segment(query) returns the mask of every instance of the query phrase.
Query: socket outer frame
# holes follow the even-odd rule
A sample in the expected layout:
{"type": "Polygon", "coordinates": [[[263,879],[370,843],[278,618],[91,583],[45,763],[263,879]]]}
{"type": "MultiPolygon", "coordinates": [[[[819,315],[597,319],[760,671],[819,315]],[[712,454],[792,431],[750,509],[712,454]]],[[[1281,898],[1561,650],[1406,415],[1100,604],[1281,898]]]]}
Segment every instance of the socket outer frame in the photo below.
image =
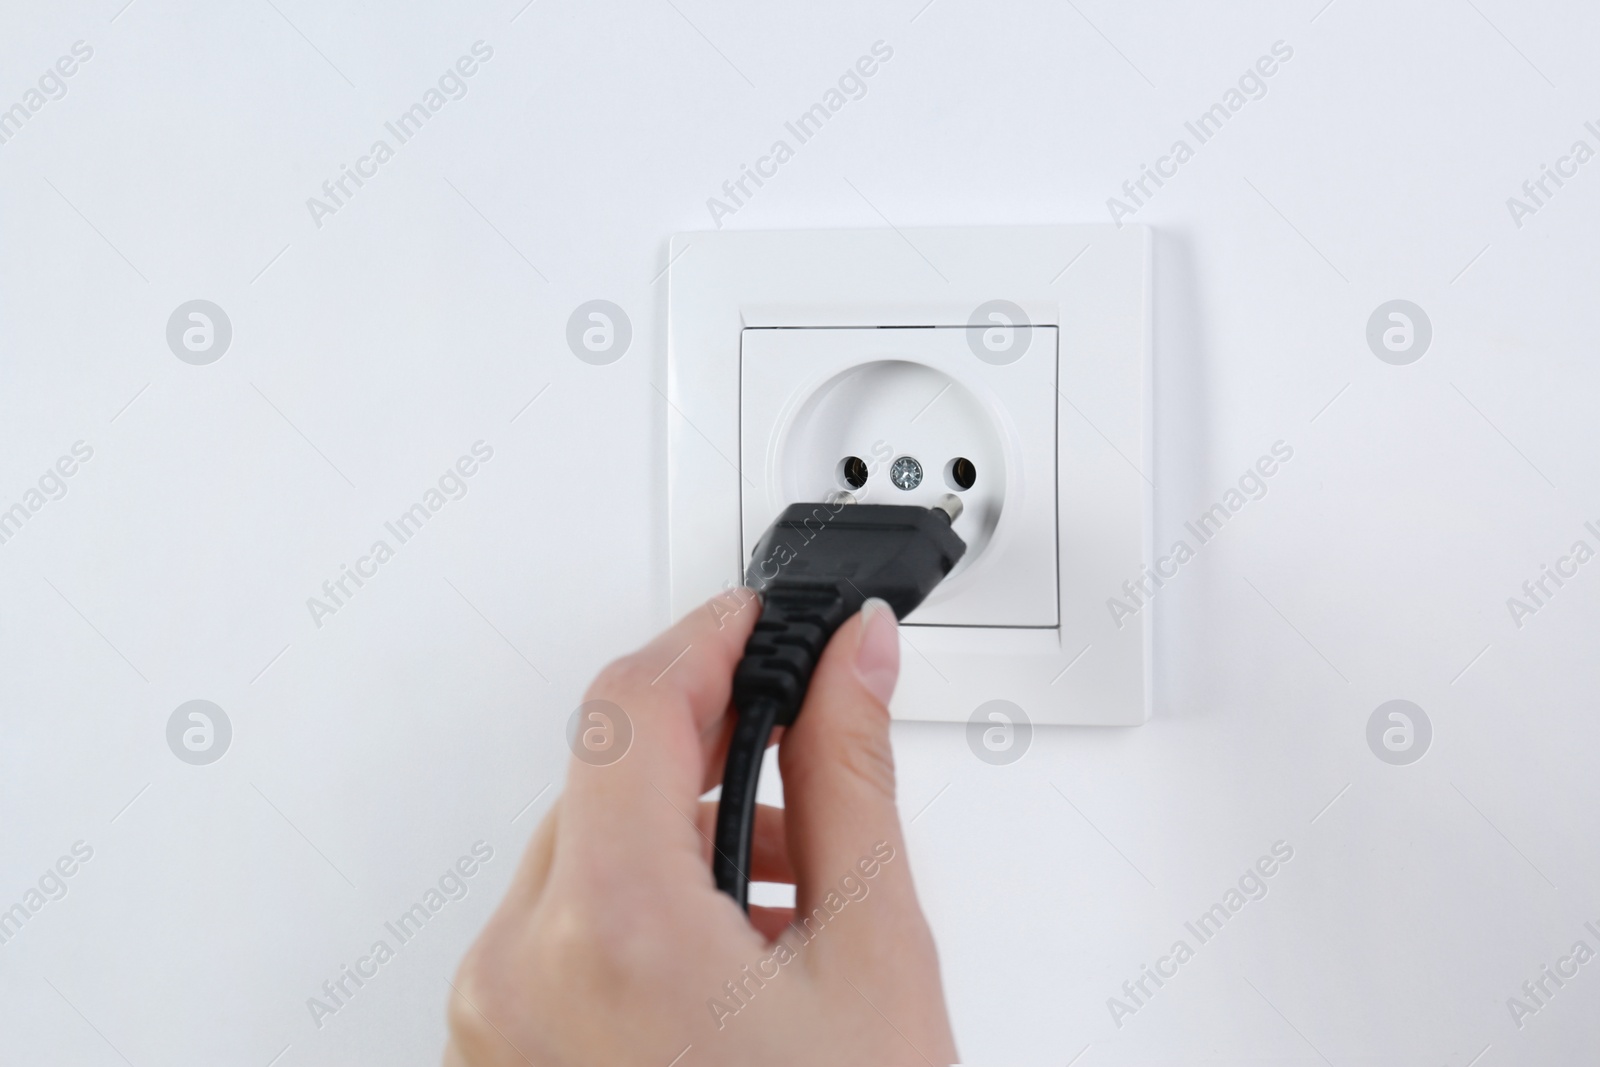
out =
{"type": "Polygon", "coordinates": [[[1081,225],[721,232],[675,234],[669,245],[666,402],[669,601],[675,617],[741,581],[740,350],[742,329],[753,327],[967,326],[975,308],[997,298],[1021,306],[1032,324],[1059,328],[1057,459],[1059,626],[1051,628],[903,627],[902,673],[890,710],[900,719],[968,722],[979,706],[996,699],[1011,701],[1035,724],[1138,725],[1149,719],[1153,698],[1152,612],[1148,604],[1133,617],[1113,618],[1110,598],[1126,599],[1122,583],[1143,581],[1151,562],[1154,469],[1151,233],[1145,226],[1081,225]]]}

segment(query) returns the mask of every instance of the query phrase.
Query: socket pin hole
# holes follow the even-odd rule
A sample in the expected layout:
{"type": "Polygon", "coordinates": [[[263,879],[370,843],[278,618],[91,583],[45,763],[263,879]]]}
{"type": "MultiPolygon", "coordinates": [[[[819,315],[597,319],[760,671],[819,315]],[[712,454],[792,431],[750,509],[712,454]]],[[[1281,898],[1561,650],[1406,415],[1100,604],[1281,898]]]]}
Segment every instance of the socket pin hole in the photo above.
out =
{"type": "Polygon", "coordinates": [[[866,464],[861,458],[854,456],[847,456],[840,462],[836,474],[841,485],[849,489],[861,489],[867,481],[869,472],[866,464]]]}
{"type": "Polygon", "coordinates": [[[962,491],[969,489],[976,483],[976,468],[972,461],[964,457],[958,457],[950,461],[946,469],[946,480],[949,486],[955,490],[962,491]]]}

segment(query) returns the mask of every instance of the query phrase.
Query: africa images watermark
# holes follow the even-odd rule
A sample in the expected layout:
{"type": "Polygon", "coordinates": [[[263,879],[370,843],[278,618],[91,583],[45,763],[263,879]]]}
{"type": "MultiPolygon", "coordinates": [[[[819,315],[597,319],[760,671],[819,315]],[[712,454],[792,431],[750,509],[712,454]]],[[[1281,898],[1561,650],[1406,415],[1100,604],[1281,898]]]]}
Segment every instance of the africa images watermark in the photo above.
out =
{"type": "Polygon", "coordinates": [[[71,845],[69,854],[63,854],[37,880],[36,886],[30,886],[22,895],[20,900],[0,912],[0,945],[7,944],[17,936],[28,921],[48,904],[66,897],[69,890],[68,880],[94,856],[94,848],[81,838],[71,845]]]}
{"type": "MultiPolygon", "coordinates": [[[[1521,229],[1526,219],[1538,213],[1570,179],[1577,177],[1580,167],[1595,157],[1597,151],[1586,140],[1579,138],[1574,141],[1567,153],[1557,158],[1554,167],[1542,162],[1539,175],[1523,182],[1520,191],[1522,195],[1507,197],[1506,204],[1511,220],[1517,229],[1521,229]]],[[[1584,123],[1584,130],[1600,144],[1600,128],[1593,119],[1584,123]]]]}
{"type": "MultiPolygon", "coordinates": [[[[1522,995],[1507,997],[1506,1005],[1510,1018],[1519,1031],[1525,1027],[1527,1018],[1539,1013],[1568,982],[1579,975],[1581,967],[1595,957],[1596,951],[1581,937],[1574,942],[1569,953],[1558,958],[1553,966],[1543,965],[1535,978],[1523,982],[1520,991],[1522,995]]],[[[1586,921],[1583,926],[1589,934],[1600,940],[1600,928],[1595,921],[1586,921]]]]}
{"type": "MultiPolygon", "coordinates": [[[[760,594],[792,563],[800,558],[805,549],[832,520],[854,504],[864,502],[869,495],[868,490],[858,486],[849,491],[836,490],[823,502],[812,506],[811,513],[799,522],[787,522],[771,531],[773,542],[767,555],[759,561],[753,560],[745,577],[747,585],[725,580],[721,592],[707,604],[719,629],[753,603],[760,612],[760,594]]],[[[863,483],[895,454],[893,450],[883,439],[877,439],[871,447],[872,463],[863,462],[863,483]]]]}
{"type": "Polygon", "coordinates": [[[894,56],[894,49],[881,39],[871,45],[870,54],[861,56],[837,78],[836,87],[827,88],[819,102],[813,104],[795,119],[784,123],[785,130],[794,140],[794,146],[783,136],[775,140],[766,154],[756,159],[754,165],[741,164],[739,175],[724,182],[721,189],[722,197],[712,196],[705,202],[715,228],[722,228],[724,218],[732,216],[753,197],[752,182],[757,190],[778,174],[779,168],[795,156],[796,146],[805,144],[820,132],[824,125],[850,101],[863,99],[868,90],[867,80],[894,56]]]}
{"type": "Polygon", "coordinates": [[[0,144],[9,143],[32,117],[43,109],[47,103],[64,98],[68,92],[67,80],[75,75],[82,64],[86,64],[94,55],[93,47],[81,39],[72,44],[69,55],[62,55],[37,78],[37,88],[31,87],[24,91],[18,102],[0,111],[0,144]]]}
{"type": "Polygon", "coordinates": [[[1212,105],[1193,120],[1183,124],[1196,143],[1192,145],[1183,136],[1174,141],[1167,154],[1157,157],[1154,167],[1141,163],[1139,176],[1123,183],[1122,192],[1126,198],[1108,197],[1107,206],[1111,220],[1119,228],[1152,198],[1156,191],[1177,175],[1181,166],[1194,158],[1199,148],[1218,134],[1226,123],[1250,101],[1263,99],[1268,93],[1268,81],[1294,56],[1294,49],[1281,39],[1271,45],[1270,54],[1259,57],[1222,95],[1220,101],[1212,105]]]}
{"type": "Polygon", "coordinates": [[[194,699],[179,705],[169,716],[165,731],[168,747],[180,761],[195,766],[209,765],[221,759],[229,749],[233,736],[232,720],[220,706],[210,700],[194,699]]]}
{"type": "Polygon", "coordinates": [[[341,564],[340,575],[323,583],[320,596],[307,597],[306,605],[316,628],[321,629],[325,617],[337,614],[369,580],[377,576],[380,566],[394,557],[397,545],[403,545],[418,533],[429,519],[442,510],[449,501],[462,499],[468,492],[468,481],[494,456],[494,448],[480,439],[471,446],[471,455],[462,455],[423,494],[420,502],[413,504],[395,519],[383,524],[396,543],[394,547],[384,538],[376,539],[366,554],[358,558],[353,565],[341,564]]]}
{"type": "Polygon", "coordinates": [[[1121,1029],[1127,1017],[1137,1014],[1169,980],[1177,976],[1182,965],[1194,958],[1197,947],[1213,940],[1227,922],[1250,902],[1262,901],[1269,893],[1268,880],[1293,858],[1294,848],[1283,839],[1272,843],[1269,855],[1261,855],[1225,892],[1219,902],[1214,904],[1195,920],[1183,924],[1196,943],[1194,947],[1184,938],[1175,939],[1168,953],[1158,958],[1153,965],[1145,964],[1136,978],[1125,981],[1122,986],[1122,998],[1114,995],[1107,998],[1107,1007],[1117,1029],[1121,1029]]]}
{"type": "Polygon", "coordinates": [[[860,857],[852,870],[840,879],[836,888],[830,888],[809,914],[792,922],[774,943],[771,951],[754,964],[743,967],[737,977],[723,983],[724,997],[713,996],[707,999],[707,1006],[719,1031],[727,1025],[727,1021],[752,1003],[759,992],[782,973],[782,968],[800,957],[799,952],[816,938],[829,923],[840,915],[850,903],[864,901],[870,892],[870,883],[898,853],[885,840],[874,843],[870,856],[860,857]]]}
{"type": "Polygon", "coordinates": [[[1225,524],[1250,502],[1262,499],[1269,493],[1268,481],[1294,456],[1293,447],[1280,439],[1238,478],[1236,488],[1230,487],[1219,501],[1183,525],[1195,542],[1191,545],[1188,538],[1180,538],[1171,547],[1168,554],[1157,558],[1152,566],[1146,565],[1138,577],[1123,581],[1122,592],[1126,598],[1112,596],[1107,599],[1106,606],[1116,627],[1120,629],[1141,611],[1167,581],[1175,577],[1181,567],[1195,557],[1199,549],[1212,540],[1225,524]]]}
{"type": "Polygon", "coordinates": [[[306,205],[315,227],[320,230],[325,217],[337,214],[369,180],[377,176],[380,167],[394,158],[399,147],[410,141],[434,115],[440,112],[449,102],[462,99],[468,92],[468,81],[494,54],[494,49],[481,39],[471,44],[470,53],[461,56],[438,77],[436,85],[425,90],[420,99],[383,126],[395,143],[381,137],[373,142],[367,153],[357,158],[354,165],[341,164],[339,174],[323,183],[320,196],[307,197],[306,205]]]}
{"type": "Polygon", "coordinates": [[[416,937],[423,927],[449,903],[464,899],[470,892],[469,880],[494,857],[494,848],[482,840],[472,843],[469,854],[460,856],[414,903],[394,920],[383,922],[384,930],[395,940],[392,946],[388,937],[381,937],[374,941],[367,953],[357,958],[352,965],[342,965],[335,976],[323,982],[319,994],[307,997],[306,1004],[316,1028],[321,1029],[327,1017],[336,1014],[349,1004],[357,992],[380,973],[380,969],[394,959],[400,949],[416,937]]]}
{"type": "Polygon", "coordinates": [[[827,502],[815,505],[811,513],[798,523],[785,522],[782,528],[784,532],[782,537],[775,536],[769,555],[750,567],[755,579],[751,584],[757,593],[761,592],[782,573],[783,568],[794,562],[830,521],[850,506],[850,502],[841,495],[827,502]]]}
{"type": "Polygon", "coordinates": [[[0,503],[0,544],[6,544],[19,533],[24,524],[50,502],[64,498],[68,492],[67,480],[94,456],[93,447],[81,439],[71,445],[70,455],[62,455],[37,478],[37,487],[30,487],[22,493],[20,501],[7,507],[0,503]]]}
{"type": "MultiPolygon", "coordinates": [[[[1541,564],[1540,574],[1523,582],[1520,596],[1507,597],[1506,605],[1512,621],[1518,630],[1522,629],[1527,618],[1536,614],[1572,579],[1578,576],[1580,567],[1595,558],[1596,551],[1586,539],[1578,538],[1570,547],[1567,552],[1556,559],[1553,564],[1541,564]]],[[[1585,522],[1585,529],[1600,545],[1600,528],[1595,521],[1585,522]]]]}

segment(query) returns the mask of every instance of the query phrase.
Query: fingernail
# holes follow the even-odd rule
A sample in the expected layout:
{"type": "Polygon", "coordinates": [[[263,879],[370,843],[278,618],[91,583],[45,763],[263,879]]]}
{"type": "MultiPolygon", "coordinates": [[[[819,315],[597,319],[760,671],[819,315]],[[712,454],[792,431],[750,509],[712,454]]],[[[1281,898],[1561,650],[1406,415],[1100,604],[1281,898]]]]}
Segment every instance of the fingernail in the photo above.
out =
{"type": "Polygon", "coordinates": [[[861,611],[862,622],[859,630],[855,664],[856,673],[863,686],[882,703],[887,704],[893,693],[897,681],[900,655],[897,621],[893,611],[884,600],[873,598],[866,601],[861,611]]]}

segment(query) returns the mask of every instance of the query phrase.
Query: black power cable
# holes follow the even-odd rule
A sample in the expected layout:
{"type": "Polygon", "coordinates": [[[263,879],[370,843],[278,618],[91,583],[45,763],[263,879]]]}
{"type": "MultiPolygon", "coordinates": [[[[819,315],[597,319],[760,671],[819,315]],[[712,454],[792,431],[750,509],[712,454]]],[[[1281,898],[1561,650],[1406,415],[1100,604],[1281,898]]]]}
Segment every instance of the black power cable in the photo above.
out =
{"type": "Polygon", "coordinates": [[[918,606],[964,554],[966,545],[950,526],[961,511],[960,499],[948,494],[935,508],[847,503],[797,504],[787,507],[755,546],[745,582],[762,595],[762,611],[734,674],[732,702],[738,717],[726,758],[714,840],[713,870],[717,886],[747,911],[750,861],[758,780],[764,752],[773,727],[792,725],[801,708],[814,668],[833,633],[871,597],[882,598],[900,619],[918,606]]]}

